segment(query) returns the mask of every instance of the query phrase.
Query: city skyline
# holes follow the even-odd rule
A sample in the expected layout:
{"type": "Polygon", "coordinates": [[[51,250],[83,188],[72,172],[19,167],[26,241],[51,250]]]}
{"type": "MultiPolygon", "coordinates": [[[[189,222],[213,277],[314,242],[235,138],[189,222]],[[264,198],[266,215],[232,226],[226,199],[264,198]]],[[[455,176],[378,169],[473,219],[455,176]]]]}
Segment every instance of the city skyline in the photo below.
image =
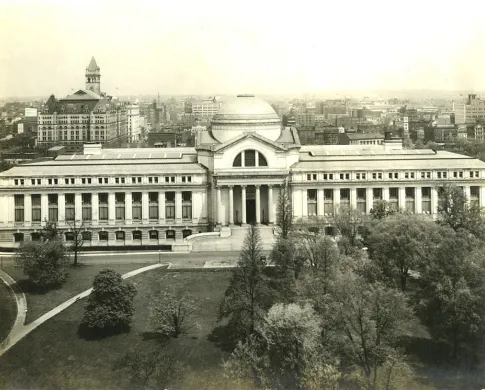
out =
{"type": "Polygon", "coordinates": [[[251,93],[259,95],[316,95],[341,91],[408,90],[478,91],[485,90],[485,75],[480,71],[485,55],[480,49],[485,45],[485,28],[479,22],[481,4],[467,1],[458,9],[448,9],[435,2],[408,1],[405,7],[390,9],[388,2],[372,1],[364,3],[348,2],[344,5],[301,2],[292,7],[280,2],[259,3],[250,1],[237,5],[220,2],[188,2],[183,5],[125,1],[96,3],[89,1],[74,5],[51,0],[41,2],[24,0],[19,2],[0,1],[0,40],[4,48],[0,63],[0,97],[19,96],[64,96],[84,86],[84,69],[93,55],[101,68],[102,90],[112,95],[179,95],[196,94],[201,95],[251,93]]]}

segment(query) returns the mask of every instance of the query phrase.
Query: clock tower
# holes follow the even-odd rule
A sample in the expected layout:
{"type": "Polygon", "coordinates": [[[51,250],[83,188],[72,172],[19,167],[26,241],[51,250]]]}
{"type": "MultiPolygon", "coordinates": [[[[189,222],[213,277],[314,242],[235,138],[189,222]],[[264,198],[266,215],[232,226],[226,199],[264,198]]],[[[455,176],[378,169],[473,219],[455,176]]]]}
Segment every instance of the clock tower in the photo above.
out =
{"type": "Polygon", "coordinates": [[[100,84],[100,69],[95,60],[93,56],[86,70],[86,75],[85,73],[86,81],[86,90],[90,90],[94,92],[99,95],[101,95],[100,84]]]}

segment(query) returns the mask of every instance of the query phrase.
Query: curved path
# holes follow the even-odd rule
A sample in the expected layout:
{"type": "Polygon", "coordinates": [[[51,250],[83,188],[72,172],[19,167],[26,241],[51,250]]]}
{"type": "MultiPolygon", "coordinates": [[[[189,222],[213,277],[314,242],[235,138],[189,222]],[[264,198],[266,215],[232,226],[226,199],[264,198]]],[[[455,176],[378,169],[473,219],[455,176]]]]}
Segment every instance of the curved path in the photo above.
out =
{"type": "MultiPolygon", "coordinates": [[[[24,294],[14,280],[7,274],[0,269],[0,278],[10,287],[14,294],[17,302],[17,317],[15,323],[6,339],[0,344],[0,356],[2,355],[19,341],[43,323],[67,308],[74,303],[90,294],[93,288],[91,288],[71,298],[43,315],[34,321],[24,326],[27,308],[27,302],[24,294]]],[[[134,270],[122,275],[122,278],[126,279],[147,271],[168,265],[159,263],[134,270]]]]}

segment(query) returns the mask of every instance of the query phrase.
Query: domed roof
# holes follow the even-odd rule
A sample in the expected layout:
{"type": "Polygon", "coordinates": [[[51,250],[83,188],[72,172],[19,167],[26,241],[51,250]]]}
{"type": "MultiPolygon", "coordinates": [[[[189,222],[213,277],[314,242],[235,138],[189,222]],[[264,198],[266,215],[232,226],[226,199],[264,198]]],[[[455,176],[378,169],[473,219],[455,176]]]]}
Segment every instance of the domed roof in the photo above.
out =
{"type": "Polygon", "coordinates": [[[228,120],[235,120],[240,119],[253,121],[258,120],[266,121],[269,120],[275,120],[279,122],[280,120],[274,109],[266,102],[264,100],[257,98],[253,95],[239,95],[235,98],[231,98],[223,101],[221,108],[215,116],[213,121],[228,120]]]}
{"type": "Polygon", "coordinates": [[[212,135],[220,142],[225,142],[236,137],[244,132],[255,132],[268,138],[274,141],[278,138],[281,132],[281,122],[279,117],[271,106],[266,102],[252,95],[239,95],[235,98],[231,98],[223,101],[222,106],[212,120],[212,135]]]}

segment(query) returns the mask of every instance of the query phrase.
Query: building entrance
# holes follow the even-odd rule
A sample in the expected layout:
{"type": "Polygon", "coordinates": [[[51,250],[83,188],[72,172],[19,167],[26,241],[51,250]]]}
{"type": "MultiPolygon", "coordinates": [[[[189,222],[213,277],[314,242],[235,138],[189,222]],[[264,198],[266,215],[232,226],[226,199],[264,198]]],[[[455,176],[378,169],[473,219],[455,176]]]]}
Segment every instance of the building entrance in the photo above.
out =
{"type": "Polygon", "coordinates": [[[254,199],[247,199],[246,202],[246,222],[249,224],[255,225],[256,223],[256,200],[254,199]]]}

